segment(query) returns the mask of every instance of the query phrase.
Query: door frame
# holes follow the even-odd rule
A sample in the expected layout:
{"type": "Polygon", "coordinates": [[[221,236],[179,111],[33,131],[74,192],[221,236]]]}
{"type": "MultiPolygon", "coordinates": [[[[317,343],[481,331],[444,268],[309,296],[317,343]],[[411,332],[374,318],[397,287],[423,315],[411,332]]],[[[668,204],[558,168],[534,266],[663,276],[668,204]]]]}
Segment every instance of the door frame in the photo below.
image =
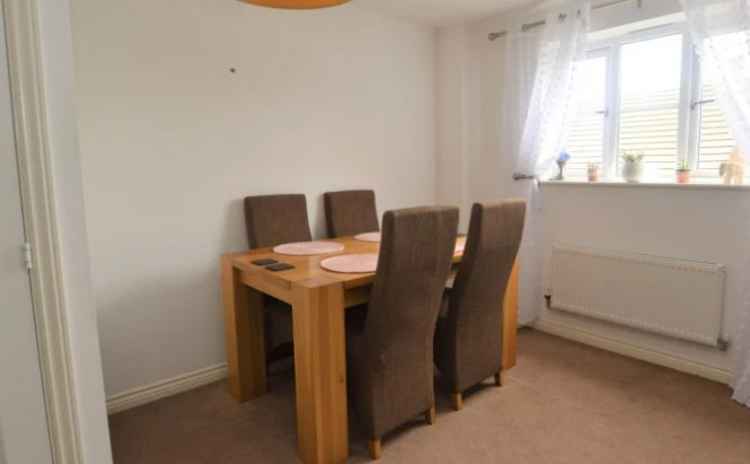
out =
{"type": "Polygon", "coordinates": [[[73,388],[72,360],[66,313],[66,304],[60,277],[61,259],[56,221],[48,131],[46,123],[46,104],[43,83],[37,0],[0,0],[6,23],[6,38],[17,155],[22,207],[27,240],[32,246],[32,267],[30,274],[37,339],[52,455],[55,464],[82,464],[82,454],[76,398],[73,388]]]}

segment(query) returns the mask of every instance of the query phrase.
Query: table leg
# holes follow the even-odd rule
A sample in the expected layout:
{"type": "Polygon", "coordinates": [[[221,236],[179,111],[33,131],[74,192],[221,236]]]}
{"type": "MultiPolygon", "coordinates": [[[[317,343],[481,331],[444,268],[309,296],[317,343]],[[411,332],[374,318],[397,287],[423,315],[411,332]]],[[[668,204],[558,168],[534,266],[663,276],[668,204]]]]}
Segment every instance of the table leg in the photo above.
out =
{"type": "Polygon", "coordinates": [[[265,394],[267,390],[264,332],[264,301],[261,293],[241,283],[241,272],[233,266],[231,256],[223,256],[222,261],[222,290],[224,306],[226,350],[227,354],[229,386],[231,394],[236,400],[243,402],[265,394]]]}
{"type": "Polygon", "coordinates": [[[340,283],[321,286],[320,282],[312,283],[301,282],[293,287],[293,325],[298,440],[299,456],[304,464],[336,464],[346,462],[348,455],[348,440],[344,290],[340,283]]]}
{"type": "Polygon", "coordinates": [[[516,261],[509,279],[503,304],[503,336],[502,341],[503,345],[502,360],[502,367],[503,371],[510,369],[516,365],[517,349],[518,309],[518,295],[519,289],[518,285],[519,273],[519,266],[518,261],[516,261]]]}

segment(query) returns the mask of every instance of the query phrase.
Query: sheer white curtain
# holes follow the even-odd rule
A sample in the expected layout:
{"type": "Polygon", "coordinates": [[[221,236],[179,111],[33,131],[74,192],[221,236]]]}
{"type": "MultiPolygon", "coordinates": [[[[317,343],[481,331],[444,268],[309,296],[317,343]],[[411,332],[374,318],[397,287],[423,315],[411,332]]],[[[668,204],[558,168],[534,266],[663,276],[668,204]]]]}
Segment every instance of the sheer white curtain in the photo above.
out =
{"type": "MultiPolygon", "coordinates": [[[[682,0],[688,20],[689,28],[699,55],[706,65],[717,93],[717,97],[739,146],[745,157],[746,166],[750,161],[750,0],[682,0]]],[[[739,353],[733,386],[735,390],[734,399],[750,407],[750,300],[747,296],[748,283],[744,286],[746,290],[743,310],[742,321],[734,339],[739,353]]],[[[747,282],[747,275],[750,270],[750,249],[744,251],[748,257],[747,263],[742,271],[747,282]]]]}
{"type": "MultiPolygon", "coordinates": [[[[528,31],[510,32],[506,38],[503,85],[503,99],[501,108],[502,120],[502,141],[503,153],[508,154],[514,163],[517,158],[534,84],[534,78],[537,65],[537,56],[543,29],[535,28],[528,31]]],[[[543,303],[543,292],[539,260],[541,256],[534,253],[535,249],[529,234],[530,229],[528,220],[519,255],[520,266],[519,299],[519,324],[524,325],[532,323],[536,316],[536,311],[543,303]]],[[[510,182],[509,195],[522,198],[530,198],[534,187],[531,182],[510,182]]]]}
{"type": "Polygon", "coordinates": [[[548,15],[539,46],[534,83],[520,145],[515,170],[518,175],[540,176],[546,173],[554,163],[564,142],[568,119],[571,115],[571,111],[576,61],[584,56],[590,13],[590,0],[569,2],[560,12],[548,15]]]}
{"type": "Polygon", "coordinates": [[[515,146],[508,147],[516,158],[514,178],[521,178],[514,188],[514,193],[528,198],[527,219],[521,253],[521,288],[519,318],[520,324],[528,324],[536,319],[543,304],[543,230],[540,197],[536,183],[529,181],[543,176],[554,163],[564,143],[568,118],[572,116],[573,90],[576,61],[583,56],[589,24],[591,1],[579,0],[565,3],[548,15],[543,30],[511,31],[507,39],[505,69],[506,99],[503,110],[506,116],[504,132],[515,146]]]}

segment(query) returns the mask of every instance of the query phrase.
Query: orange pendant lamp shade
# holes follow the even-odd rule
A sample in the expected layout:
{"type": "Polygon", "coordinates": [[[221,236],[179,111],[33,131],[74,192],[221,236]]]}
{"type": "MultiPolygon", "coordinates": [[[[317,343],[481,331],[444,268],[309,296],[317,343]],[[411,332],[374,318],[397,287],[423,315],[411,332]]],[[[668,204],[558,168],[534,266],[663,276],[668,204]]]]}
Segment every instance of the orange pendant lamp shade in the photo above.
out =
{"type": "Polygon", "coordinates": [[[250,4],[275,8],[290,9],[313,9],[329,7],[340,5],[348,2],[351,0],[241,0],[250,4]]]}

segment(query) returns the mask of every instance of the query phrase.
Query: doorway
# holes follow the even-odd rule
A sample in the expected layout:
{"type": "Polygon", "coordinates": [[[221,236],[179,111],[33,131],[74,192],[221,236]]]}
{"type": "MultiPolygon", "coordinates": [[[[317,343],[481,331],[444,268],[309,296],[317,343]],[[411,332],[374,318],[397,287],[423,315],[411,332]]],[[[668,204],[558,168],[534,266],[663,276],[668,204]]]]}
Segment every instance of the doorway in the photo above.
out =
{"type": "Polygon", "coordinates": [[[18,168],[5,38],[5,21],[0,8],[0,293],[2,300],[0,307],[0,369],[3,373],[0,387],[0,464],[21,464],[25,463],[52,464],[52,457],[36,333],[29,269],[25,244],[26,238],[19,184],[18,168]]]}

